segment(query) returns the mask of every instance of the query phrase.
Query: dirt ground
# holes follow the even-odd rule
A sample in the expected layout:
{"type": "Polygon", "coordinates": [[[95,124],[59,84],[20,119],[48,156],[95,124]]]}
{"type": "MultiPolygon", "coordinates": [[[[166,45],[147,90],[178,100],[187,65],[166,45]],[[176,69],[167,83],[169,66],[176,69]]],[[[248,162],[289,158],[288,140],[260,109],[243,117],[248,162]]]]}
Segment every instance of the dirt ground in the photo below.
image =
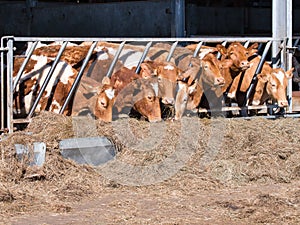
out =
{"type": "Polygon", "coordinates": [[[298,135],[300,120],[291,118],[271,120],[257,118],[249,120],[221,118],[201,119],[194,117],[185,117],[179,122],[166,121],[153,124],[126,118],[109,123],[98,122],[88,117],[74,118],[48,113],[43,113],[34,119],[25,130],[1,136],[0,193],[0,224],[300,224],[300,135],[298,135]],[[74,137],[91,137],[96,135],[109,137],[117,150],[116,158],[100,166],[80,165],[61,156],[58,143],[64,139],[74,137]],[[31,147],[33,142],[44,142],[47,146],[45,164],[41,167],[29,166],[30,159],[25,158],[21,160],[16,157],[14,144],[22,144],[31,147]]]}

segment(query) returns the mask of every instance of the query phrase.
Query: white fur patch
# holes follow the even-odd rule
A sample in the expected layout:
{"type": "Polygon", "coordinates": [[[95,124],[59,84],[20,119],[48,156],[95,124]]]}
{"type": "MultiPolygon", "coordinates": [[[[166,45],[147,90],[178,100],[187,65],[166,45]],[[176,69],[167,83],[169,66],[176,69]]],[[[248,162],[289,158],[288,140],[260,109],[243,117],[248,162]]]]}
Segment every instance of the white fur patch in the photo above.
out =
{"type": "Polygon", "coordinates": [[[151,85],[153,88],[156,96],[158,96],[158,83],[151,83],[151,85]]]}
{"type": "Polygon", "coordinates": [[[174,66],[170,65],[166,65],[164,68],[164,69],[169,70],[174,70],[174,66]]]}
{"type": "Polygon", "coordinates": [[[285,84],[284,83],[285,73],[284,73],[281,71],[277,72],[279,73],[274,73],[275,75],[278,79],[279,80],[281,85],[285,84]]]}
{"type": "Polygon", "coordinates": [[[115,96],[115,90],[113,89],[109,89],[105,90],[106,95],[109,99],[113,99],[115,96]]]}
{"type": "Polygon", "coordinates": [[[55,100],[53,100],[51,104],[51,109],[49,110],[55,113],[59,114],[60,108],[61,110],[61,105],[55,100]]]}
{"type": "Polygon", "coordinates": [[[200,59],[203,59],[208,53],[213,52],[213,49],[205,49],[201,50],[201,51],[198,56],[199,56],[200,59]]]}

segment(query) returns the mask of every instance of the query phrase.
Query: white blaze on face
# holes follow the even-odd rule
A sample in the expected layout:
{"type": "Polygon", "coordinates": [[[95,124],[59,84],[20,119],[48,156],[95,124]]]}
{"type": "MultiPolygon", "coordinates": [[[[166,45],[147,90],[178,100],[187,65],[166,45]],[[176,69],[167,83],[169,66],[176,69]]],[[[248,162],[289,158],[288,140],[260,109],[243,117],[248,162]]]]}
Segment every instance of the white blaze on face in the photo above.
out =
{"type": "Polygon", "coordinates": [[[284,83],[285,73],[283,71],[279,71],[279,72],[273,74],[278,78],[278,79],[281,85],[285,84],[284,83]]]}
{"type": "Polygon", "coordinates": [[[106,90],[105,91],[106,96],[107,96],[110,100],[114,98],[115,96],[115,90],[113,89],[108,89],[106,90]]]}
{"type": "Polygon", "coordinates": [[[156,96],[158,96],[158,91],[159,87],[158,89],[158,83],[151,83],[151,87],[152,86],[156,96]]]}
{"type": "Polygon", "coordinates": [[[165,67],[164,65],[164,69],[169,70],[174,70],[174,66],[170,65],[166,65],[165,67]]]}

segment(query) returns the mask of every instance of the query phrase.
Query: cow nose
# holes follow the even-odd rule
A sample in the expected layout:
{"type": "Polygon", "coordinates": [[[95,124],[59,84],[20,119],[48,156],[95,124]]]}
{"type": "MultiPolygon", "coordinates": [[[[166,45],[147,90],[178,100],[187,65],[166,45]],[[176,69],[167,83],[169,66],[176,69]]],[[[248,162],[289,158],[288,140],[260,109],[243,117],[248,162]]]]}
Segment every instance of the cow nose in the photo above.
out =
{"type": "Polygon", "coordinates": [[[240,67],[243,69],[245,69],[249,68],[250,65],[249,62],[250,61],[244,60],[242,62],[241,60],[240,67]]]}
{"type": "Polygon", "coordinates": [[[278,101],[278,106],[281,107],[287,107],[288,105],[288,101],[284,100],[282,101],[278,101]]]}
{"type": "Polygon", "coordinates": [[[224,85],[225,81],[226,80],[222,77],[219,77],[215,79],[215,85],[224,85]]]}
{"type": "Polygon", "coordinates": [[[163,104],[170,105],[174,105],[174,98],[163,98],[162,101],[163,104]]]}
{"type": "Polygon", "coordinates": [[[102,100],[103,101],[100,101],[101,106],[105,108],[107,106],[106,102],[102,100]]]}

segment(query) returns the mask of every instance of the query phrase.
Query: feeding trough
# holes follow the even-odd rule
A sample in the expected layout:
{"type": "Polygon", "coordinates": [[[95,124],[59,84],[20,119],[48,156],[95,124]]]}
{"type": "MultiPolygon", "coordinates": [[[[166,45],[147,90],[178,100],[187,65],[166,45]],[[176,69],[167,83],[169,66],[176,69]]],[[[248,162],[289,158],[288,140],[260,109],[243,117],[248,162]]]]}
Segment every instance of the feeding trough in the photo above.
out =
{"type": "Polygon", "coordinates": [[[61,154],[64,158],[70,159],[80,164],[87,164],[91,165],[96,166],[103,164],[115,158],[116,152],[115,146],[110,140],[105,137],[101,137],[97,136],[98,137],[77,138],[65,139],[59,142],[59,146],[61,154]]]}

